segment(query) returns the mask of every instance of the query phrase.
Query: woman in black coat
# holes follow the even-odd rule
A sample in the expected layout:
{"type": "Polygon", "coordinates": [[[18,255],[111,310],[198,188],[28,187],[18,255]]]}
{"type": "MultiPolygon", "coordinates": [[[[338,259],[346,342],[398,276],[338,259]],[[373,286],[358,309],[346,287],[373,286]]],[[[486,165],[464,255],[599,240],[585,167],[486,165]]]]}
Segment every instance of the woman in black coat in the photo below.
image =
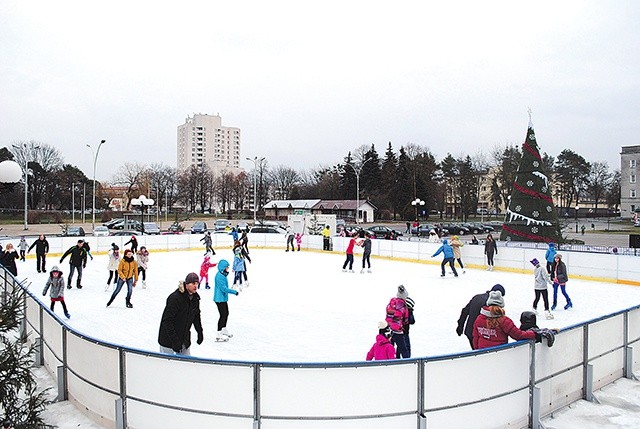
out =
{"type": "Polygon", "coordinates": [[[498,253],[497,249],[497,245],[491,234],[488,234],[486,239],[484,252],[487,257],[487,265],[488,263],[487,271],[493,271],[494,265],[494,253],[496,254],[498,253]]]}
{"type": "Polygon", "coordinates": [[[0,256],[1,262],[4,267],[10,272],[12,273],[14,277],[17,276],[17,271],[16,260],[20,258],[18,253],[10,242],[5,247],[0,256]]]}

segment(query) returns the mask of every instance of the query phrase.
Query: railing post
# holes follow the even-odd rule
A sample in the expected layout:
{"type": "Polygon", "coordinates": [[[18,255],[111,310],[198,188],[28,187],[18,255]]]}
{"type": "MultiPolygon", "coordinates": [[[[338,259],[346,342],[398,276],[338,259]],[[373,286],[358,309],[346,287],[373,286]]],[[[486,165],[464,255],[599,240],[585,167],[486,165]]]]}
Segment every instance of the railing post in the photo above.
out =
{"type": "Polygon", "coordinates": [[[536,363],[535,356],[535,343],[531,341],[529,342],[530,352],[529,381],[529,420],[529,427],[533,428],[537,428],[539,417],[540,395],[539,388],[535,387],[535,379],[536,381],[535,370],[536,363]]]}
{"type": "Polygon", "coordinates": [[[122,398],[119,398],[115,400],[115,417],[116,429],[125,429],[124,422],[124,406],[122,398]]]}
{"type": "Polygon", "coordinates": [[[633,347],[627,346],[624,351],[624,377],[628,379],[637,380],[637,378],[633,372],[633,347]]]}
{"type": "Polygon", "coordinates": [[[119,355],[119,369],[120,397],[117,401],[119,400],[120,402],[116,402],[116,410],[118,410],[116,415],[116,419],[120,418],[122,420],[121,425],[117,429],[123,429],[127,427],[127,418],[126,395],[127,397],[126,388],[126,359],[124,350],[121,348],[118,349],[119,355]]]}
{"type": "Polygon", "coordinates": [[[421,359],[417,361],[417,389],[417,425],[418,429],[426,429],[426,417],[423,413],[425,406],[425,401],[424,394],[425,390],[424,381],[424,368],[425,362],[421,359]]]}
{"type": "Polygon", "coordinates": [[[260,429],[261,425],[260,395],[260,365],[256,363],[257,364],[253,364],[253,381],[254,389],[253,420],[253,429],[260,429]]]}
{"type": "Polygon", "coordinates": [[[540,409],[541,399],[540,388],[534,387],[531,395],[532,399],[531,412],[531,419],[529,427],[533,429],[538,429],[540,426],[540,409]]]}
{"type": "Polygon", "coordinates": [[[589,401],[590,402],[598,402],[594,395],[593,394],[593,365],[589,364],[588,363],[586,373],[587,373],[586,377],[585,392],[585,400],[589,401]]]}
{"type": "Polygon", "coordinates": [[[57,366],[57,382],[58,396],[57,394],[56,402],[66,401],[68,398],[68,394],[66,374],[65,365],[57,366]]]}
{"type": "Polygon", "coordinates": [[[34,356],[33,367],[38,367],[42,366],[43,359],[42,354],[42,338],[39,336],[34,339],[34,356]]]}

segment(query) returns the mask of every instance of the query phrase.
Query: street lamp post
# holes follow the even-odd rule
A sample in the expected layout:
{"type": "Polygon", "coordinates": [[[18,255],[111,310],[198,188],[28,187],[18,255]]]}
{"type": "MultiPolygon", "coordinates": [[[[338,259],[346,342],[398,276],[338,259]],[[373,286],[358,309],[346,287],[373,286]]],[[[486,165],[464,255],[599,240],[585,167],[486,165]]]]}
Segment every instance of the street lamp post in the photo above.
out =
{"type": "Polygon", "coordinates": [[[419,206],[423,206],[425,205],[425,201],[424,201],[419,198],[417,198],[410,203],[415,207],[416,211],[416,218],[415,216],[416,222],[418,219],[418,208],[419,206]]]}
{"type": "Polygon", "coordinates": [[[265,157],[259,158],[257,156],[252,159],[247,157],[246,159],[254,163],[253,186],[253,224],[255,225],[257,222],[257,164],[258,162],[262,163],[265,159],[265,157]]]}
{"type": "MultiPolygon", "coordinates": [[[[23,150],[24,162],[24,230],[28,230],[28,155],[27,144],[23,142],[22,146],[23,150]]],[[[12,145],[16,150],[20,147],[16,145],[12,145]]],[[[39,149],[39,145],[31,148],[34,149],[39,149]]]]}
{"type": "Polygon", "coordinates": [[[72,194],[72,224],[75,224],[75,184],[73,181],[71,190],[72,194]]]}
{"type": "Polygon", "coordinates": [[[91,149],[93,157],[93,185],[92,206],[92,230],[95,229],[95,209],[96,177],[96,166],[100,148],[107,140],[101,140],[94,154],[93,147],[89,144],[85,145],[91,149]]]}
{"type": "Polygon", "coordinates": [[[135,206],[140,206],[141,208],[141,223],[142,233],[143,235],[145,231],[144,228],[144,215],[145,207],[153,206],[156,202],[152,199],[147,198],[145,195],[141,195],[137,198],[133,198],[130,203],[135,206]]]}
{"type": "Polygon", "coordinates": [[[576,227],[575,232],[578,233],[578,227],[579,229],[578,221],[578,217],[579,205],[576,205],[575,208],[575,215],[576,227]]]}
{"type": "Polygon", "coordinates": [[[357,168],[350,164],[345,164],[351,167],[356,175],[357,189],[356,203],[355,216],[355,223],[358,224],[359,222],[359,206],[360,176],[363,166],[372,158],[367,158],[357,168]]]}

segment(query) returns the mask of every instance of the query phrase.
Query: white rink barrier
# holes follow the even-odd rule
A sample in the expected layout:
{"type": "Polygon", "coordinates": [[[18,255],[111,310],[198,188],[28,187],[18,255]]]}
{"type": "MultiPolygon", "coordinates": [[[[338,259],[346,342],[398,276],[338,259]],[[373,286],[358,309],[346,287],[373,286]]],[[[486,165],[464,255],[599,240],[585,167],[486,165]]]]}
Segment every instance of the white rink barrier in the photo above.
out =
{"type": "MultiPolygon", "coordinates": [[[[541,418],[579,399],[592,399],[594,391],[622,377],[632,378],[634,370],[640,369],[640,305],[568,328],[559,333],[552,348],[527,340],[489,349],[452,355],[389,361],[310,364],[220,361],[170,355],[133,349],[87,337],[65,326],[57,316],[26,290],[24,332],[37,347],[36,365],[44,365],[58,383],[58,400],[71,400],[84,412],[105,427],[120,428],[195,427],[258,429],[319,428],[468,428],[471,421],[474,428],[537,427],[541,418]],[[501,410],[489,419],[479,419],[488,407],[501,410]]],[[[0,272],[1,298],[22,285],[3,268],[0,272]]],[[[409,254],[408,243],[376,241],[377,251],[409,254]]],[[[265,234],[265,238],[254,237],[253,244],[280,245],[265,234]]],[[[429,255],[434,251],[421,242],[412,254],[429,255]]],[[[345,244],[334,239],[334,249],[345,244]]]]}

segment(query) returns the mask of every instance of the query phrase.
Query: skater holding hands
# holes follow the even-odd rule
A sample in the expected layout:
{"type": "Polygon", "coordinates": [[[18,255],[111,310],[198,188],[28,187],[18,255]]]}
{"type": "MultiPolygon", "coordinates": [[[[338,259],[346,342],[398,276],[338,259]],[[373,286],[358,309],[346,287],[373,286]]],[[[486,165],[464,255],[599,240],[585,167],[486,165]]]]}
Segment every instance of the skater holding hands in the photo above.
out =
{"type": "Polygon", "coordinates": [[[569,296],[566,291],[566,283],[568,279],[567,269],[565,264],[562,260],[562,254],[555,254],[555,261],[552,267],[553,285],[553,304],[550,310],[555,310],[557,303],[557,298],[558,286],[560,286],[562,294],[563,294],[566,300],[566,304],[563,308],[566,310],[573,307],[572,302],[569,296]]]}
{"type": "Polygon", "coordinates": [[[367,272],[371,274],[371,266],[370,262],[371,248],[372,243],[370,238],[371,234],[369,232],[365,232],[365,236],[364,241],[360,244],[363,248],[362,266],[361,273],[362,275],[365,271],[365,265],[366,263],[367,272]]]}
{"type": "Polygon", "coordinates": [[[454,253],[453,249],[449,244],[447,239],[443,239],[441,247],[431,256],[434,257],[443,252],[443,260],[441,264],[441,277],[445,278],[445,265],[448,263],[455,277],[458,277],[458,274],[455,268],[454,261],[454,253]]]}

